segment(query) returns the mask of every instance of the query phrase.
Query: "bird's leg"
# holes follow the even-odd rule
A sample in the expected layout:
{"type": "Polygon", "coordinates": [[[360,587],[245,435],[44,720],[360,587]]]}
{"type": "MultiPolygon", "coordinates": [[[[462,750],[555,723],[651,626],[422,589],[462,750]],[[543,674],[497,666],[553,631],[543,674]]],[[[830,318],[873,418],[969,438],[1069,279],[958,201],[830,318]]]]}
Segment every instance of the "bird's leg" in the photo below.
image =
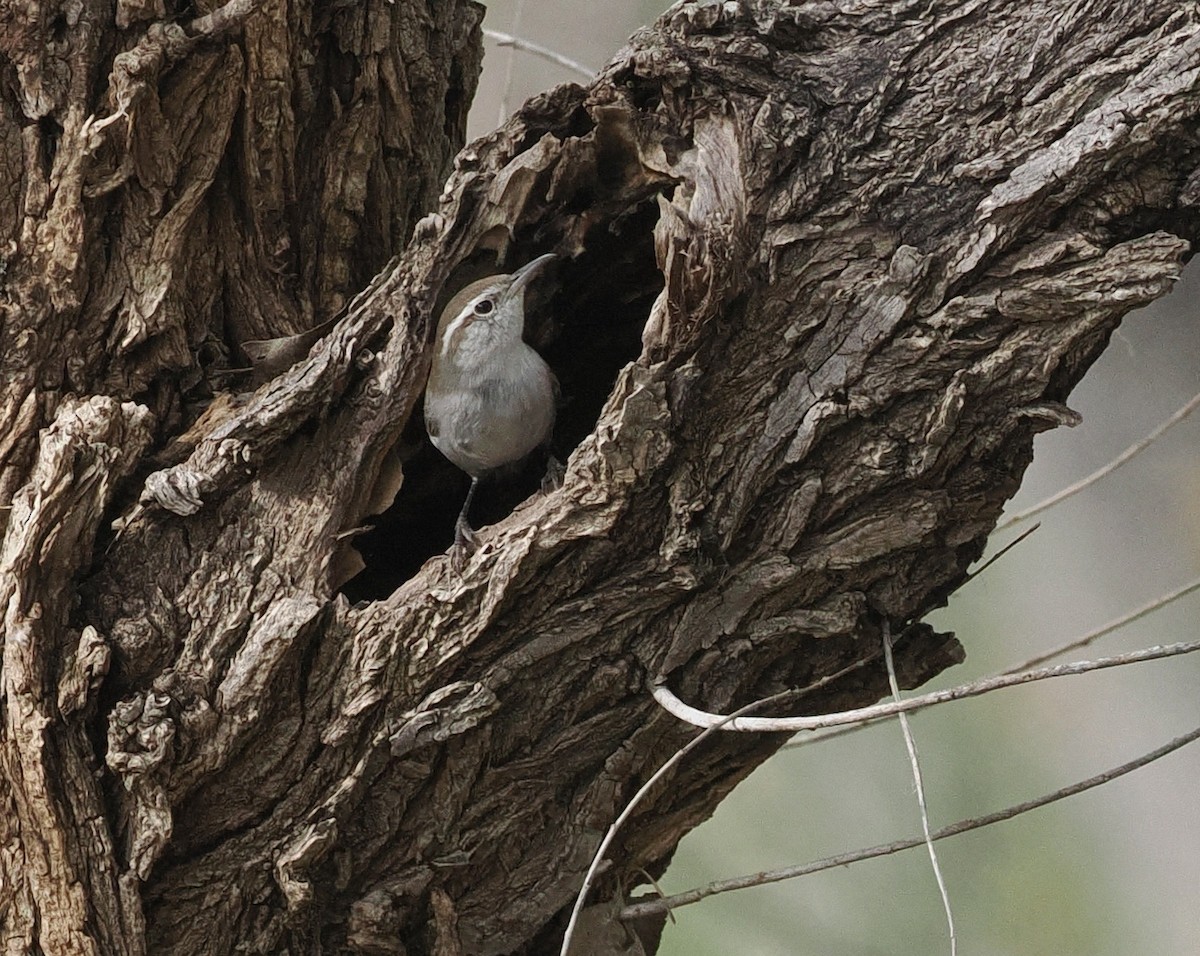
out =
{"type": "Polygon", "coordinates": [[[478,537],[469,524],[469,510],[479,481],[478,477],[472,477],[470,488],[455,524],[455,538],[451,556],[454,567],[460,572],[465,565],[467,559],[474,553],[478,546],[478,537]]]}

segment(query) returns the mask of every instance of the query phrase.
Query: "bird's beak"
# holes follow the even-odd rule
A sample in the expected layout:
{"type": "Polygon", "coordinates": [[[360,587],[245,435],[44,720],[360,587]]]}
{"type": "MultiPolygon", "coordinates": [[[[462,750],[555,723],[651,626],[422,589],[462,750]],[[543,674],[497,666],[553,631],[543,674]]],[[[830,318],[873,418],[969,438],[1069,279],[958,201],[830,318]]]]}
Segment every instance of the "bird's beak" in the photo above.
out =
{"type": "Polygon", "coordinates": [[[556,258],[556,254],[550,253],[539,256],[515,271],[512,275],[512,281],[508,290],[508,295],[518,294],[539,274],[548,263],[556,258]]]}

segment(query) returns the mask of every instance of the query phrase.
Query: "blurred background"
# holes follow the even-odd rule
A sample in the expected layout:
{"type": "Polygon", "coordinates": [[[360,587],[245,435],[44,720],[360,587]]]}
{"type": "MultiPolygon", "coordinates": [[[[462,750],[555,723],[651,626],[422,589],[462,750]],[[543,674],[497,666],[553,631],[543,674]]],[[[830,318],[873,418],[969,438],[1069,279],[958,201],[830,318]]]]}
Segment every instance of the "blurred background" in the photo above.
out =
{"type": "MultiPolygon", "coordinates": [[[[1100,788],[990,828],[941,841],[937,848],[952,902],[961,952],[978,956],[1200,954],[1200,742],[1100,788]]],[[[921,690],[954,685],[1001,670],[1116,618],[1200,575],[1200,411],[1123,468],[1040,517],[1041,528],[955,595],[930,621],[960,635],[968,661],[921,690]]],[[[1200,711],[1200,654],[1041,683],[948,705],[912,717],[933,828],[999,809],[1124,763],[1195,727],[1200,711]]],[[[661,886],[670,894],[716,879],[807,861],[921,833],[915,795],[901,730],[891,722],[829,742],[781,753],[757,771],[683,842],[661,886]]],[[[662,956],[870,956],[949,953],[944,913],[926,851],[918,849],[796,880],[718,896],[678,910],[663,936],[662,956]]],[[[1027,508],[1103,465],[1200,392],[1200,266],[1196,260],[1171,296],[1127,318],[1107,351],[1070,399],[1084,423],[1038,437],[1035,459],[1010,510],[1027,508]]],[[[542,44],[595,70],[668,5],[664,2],[556,0],[490,2],[484,28],[542,44]]],[[[485,133],[533,93],[580,78],[565,68],[489,40],[470,135],[485,133]]],[[[1076,660],[1198,637],[1199,591],[1065,659],[1076,660]]],[[[1025,530],[1021,525],[995,536],[992,552],[1025,530]]]]}

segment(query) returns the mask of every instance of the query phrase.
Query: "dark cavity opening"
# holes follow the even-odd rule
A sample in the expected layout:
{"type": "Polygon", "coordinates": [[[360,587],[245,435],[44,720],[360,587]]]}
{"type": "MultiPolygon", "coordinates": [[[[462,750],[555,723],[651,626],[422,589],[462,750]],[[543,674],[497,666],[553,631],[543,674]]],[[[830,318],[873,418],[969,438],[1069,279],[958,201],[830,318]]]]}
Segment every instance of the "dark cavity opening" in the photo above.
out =
{"type": "MultiPolygon", "coordinates": [[[[558,377],[562,392],[552,443],[552,451],[562,463],[593,429],[621,369],[640,355],[642,331],[653,301],[663,286],[653,250],[653,229],[659,213],[652,196],[611,221],[596,226],[586,237],[583,253],[574,259],[561,258],[528,290],[525,339],[541,353],[558,377]]],[[[404,483],[391,508],[373,519],[373,527],[354,541],[366,567],[342,589],[352,601],[383,599],[419,570],[426,560],[447,550],[453,542],[454,523],[471,480],[439,454],[427,437],[419,411],[407,427],[398,449],[404,466],[404,483]]],[[[546,465],[545,455],[537,452],[509,474],[481,482],[471,513],[472,524],[478,531],[503,519],[520,503],[539,491],[546,465]]],[[[552,250],[532,237],[519,237],[510,260],[499,264],[466,262],[441,296],[442,304],[457,290],[482,274],[512,271],[541,253],[552,250]]]]}

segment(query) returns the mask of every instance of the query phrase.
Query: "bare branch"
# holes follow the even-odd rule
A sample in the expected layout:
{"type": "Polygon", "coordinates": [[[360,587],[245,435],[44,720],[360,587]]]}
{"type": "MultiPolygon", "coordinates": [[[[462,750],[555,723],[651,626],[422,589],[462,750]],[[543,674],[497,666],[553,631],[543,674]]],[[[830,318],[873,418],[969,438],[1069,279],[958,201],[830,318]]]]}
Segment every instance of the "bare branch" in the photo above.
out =
{"type": "Polygon", "coordinates": [[[1027,529],[1018,536],[998,550],[995,554],[988,558],[983,564],[968,575],[964,584],[976,578],[996,562],[1029,537],[1041,527],[1040,522],[1027,529]]]}
{"type": "MultiPolygon", "coordinates": [[[[1012,674],[1032,668],[1070,651],[1079,649],[1112,632],[1147,615],[1156,610],[1195,591],[1200,588],[1200,577],[1173,591],[1154,599],[1141,607],[1123,615],[1082,636],[1006,669],[1001,673],[1012,674]]],[[[863,720],[852,724],[833,728],[828,731],[785,744],[782,749],[794,749],[819,743],[857,731],[871,724],[871,720],[863,720]]],[[[1036,524],[991,558],[988,564],[996,560],[1040,526],[1036,524]]],[[[974,573],[983,571],[983,566],[974,573]]]]}
{"type": "MultiPolygon", "coordinates": [[[[510,34],[484,28],[484,35],[501,46],[530,53],[578,74],[583,79],[590,80],[595,77],[596,71],[567,56],[535,43],[510,34]]],[[[508,117],[506,113],[501,118],[501,122],[508,117]]],[[[503,110],[507,98],[501,105],[503,110]]]]}
{"type": "MultiPolygon", "coordinates": [[[[632,920],[681,907],[720,893],[791,879],[869,859],[885,856],[924,844],[922,837],[914,837],[830,857],[807,864],[756,873],[714,882],[674,896],[649,900],[624,907],[619,915],[622,920],[632,920]]],[[[1104,784],[1149,764],[1200,738],[1199,727],[1131,761],[1061,789],[983,816],[960,821],[937,830],[931,836],[936,841],[1001,822],[1104,784]]]]}
{"type": "MultiPolygon", "coordinates": [[[[897,716],[902,731],[909,757],[912,776],[918,803],[923,835],[947,920],[950,942],[951,956],[957,956],[957,938],[950,900],[931,834],[924,786],[915,742],[906,714],[900,712],[897,716]]],[[[890,625],[885,618],[882,629],[882,642],[890,689],[894,701],[900,702],[902,698],[896,674],[892,648],[890,625]]]]}
{"type": "MultiPolygon", "coordinates": [[[[504,82],[502,87],[498,110],[497,124],[502,125],[507,118],[509,110],[509,100],[513,84],[515,64],[515,53],[511,50],[506,61],[504,82]]],[[[524,7],[524,0],[515,0],[512,22],[512,29],[515,35],[520,30],[524,7]]],[[[484,30],[484,35],[488,35],[489,31],[484,30]]],[[[513,43],[513,51],[517,47],[513,43]]]]}
{"type": "MultiPolygon", "coordinates": [[[[567,956],[572,938],[577,927],[588,894],[601,870],[605,853],[621,827],[658,782],[689,753],[710,736],[724,728],[719,724],[706,729],[676,751],[668,760],[664,762],[628,802],[620,814],[610,826],[594,854],[583,883],[578,893],[564,937],[559,956],[567,956]]],[[[780,693],[748,704],[731,714],[727,719],[731,721],[762,707],[794,701],[810,693],[821,689],[840,677],[859,668],[856,663],[819,679],[806,687],[780,693]]]]}
{"type": "Polygon", "coordinates": [[[1046,679],[1081,674],[1097,670],[1191,653],[1200,650],[1200,640],[1151,647],[1115,656],[999,675],[901,701],[881,704],[825,715],[772,718],[741,717],[709,713],[687,705],[662,684],[656,684],[652,690],[655,700],[672,715],[697,727],[708,728],[719,726],[724,730],[748,732],[795,732],[820,729],[874,720],[914,711],[946,702],[977,696],[1004,688],[1046,679]]]}
{"type": "Polygon", "coordinates": [[[1009,674],[1016,673],[1042,664],[1065,653],[1085,647],[1100,638],[1126,625],[1144,617],[1156,610],[1195,591],[1200,588],[1200,577],[1172,591],[1154,599],[1142,606],[1095,629],[1080,637],[1051,650],[1044,652],[1010,668],[1002,673],[1009,674]]]}
{"type": "Polygon", "coordinates": [[[1089,475],[1033,506],[1012,515],[998,524],[996,530],[1004,530],[1045,511],[1080,492],[1115,471],[1145,450],[1170,429],[1188,417],[1200,404],[1200,394],[1199,393],[1144,437],[1127,448],[1109,462],[1089,475]]]}
{"type": "MultiPolygon", "coordinates": [[[[618,831],[645,797],[661,779],[689,753],[710,736],[722,728],[721,723],[705,730],[675,752],[643,785],[628,802],[620,814],[609,827],[594,854],[583,883],[576,898],[560,950],[560,956],[568,956],[571,942],[588,894],[600,870],[604,855],[618,831]]],[[[725,719],[734,720],[739,716],[765,706],[794,698],[796,691],[789,691],[748,704],[725,719]]]]}

